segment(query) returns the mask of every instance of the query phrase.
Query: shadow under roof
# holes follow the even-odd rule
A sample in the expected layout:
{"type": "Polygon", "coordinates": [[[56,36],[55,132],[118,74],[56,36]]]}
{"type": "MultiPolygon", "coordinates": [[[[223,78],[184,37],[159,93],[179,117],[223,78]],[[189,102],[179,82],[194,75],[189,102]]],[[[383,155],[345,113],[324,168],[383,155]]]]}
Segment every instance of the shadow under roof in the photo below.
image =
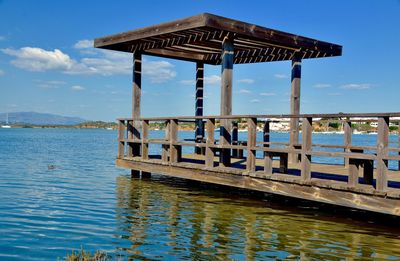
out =
{"type": "Polygon", "coordinates": [[[206,13],[195,16],[138,29],[95,39],[93,47],[126,52],[139,52],[143,54],[182,60],[195,61],[216,65],[221,63],[221,52],[222,42],[225,36],[234,38],[234,64],[292,60],[294,56],[304,59],[340,56],[342,52],[342,46],[335,44],[288,33],[244,22],[206,13]]]}

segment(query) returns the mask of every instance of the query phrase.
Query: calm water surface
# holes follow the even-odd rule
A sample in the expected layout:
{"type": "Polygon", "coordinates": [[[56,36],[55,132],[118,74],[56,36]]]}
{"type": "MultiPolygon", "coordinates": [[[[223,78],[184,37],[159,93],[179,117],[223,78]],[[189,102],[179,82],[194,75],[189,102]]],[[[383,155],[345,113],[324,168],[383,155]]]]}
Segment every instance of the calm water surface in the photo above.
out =
{"type": "MultiPolygon", "coordinates": [[[[116,148],[116,132],[103,130],[33,129],[0,129],[0,260],[30,259],[43,260],[53,260],[81,247],[91,251],[99,249],[131,259],[202,259],[210,260],[278,259],[328,259],[351,258],[400,259],[400,229],[387,227],[368,221],[352,220],[352,211],[337,215],[300,202],[295,204],[266,197],[260,200],[250,195],[157,175],[153,175],[151,180],[130,179],[128,170],[114,168],[116,148]]],[[[375,138],[365,135],[358,138],[367,144],[373,143],[375,138]]],[[[333,135],[332,140],[342,139],[333,135]]]]}

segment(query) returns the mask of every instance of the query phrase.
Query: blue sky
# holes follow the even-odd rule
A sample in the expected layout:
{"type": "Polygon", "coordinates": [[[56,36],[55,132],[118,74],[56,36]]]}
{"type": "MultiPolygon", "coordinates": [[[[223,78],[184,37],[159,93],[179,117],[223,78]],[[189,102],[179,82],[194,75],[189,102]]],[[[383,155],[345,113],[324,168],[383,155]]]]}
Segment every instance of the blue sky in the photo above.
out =
{"type": "MultiPolygon", "coordinates": [[[[116,117],[130,116],[131,106],[131,55],[93,49],[91,41],[95,38],[206,12],[212,13],[288,32],[335,43],[343,46],[343,56],[332,58],[304,60],[302,66],[301,113],[370,112],[400,111],[398,107],[400,67],[398,63],[400,59],[400,0],[329,1],[165,1],[36,1],[0,0],[0,112],[11,111],[34,111],[82,117],[86,119],[113,121],[116,117]]],[[[194,90],[195,64],[145,56],[143,67],[143,79],[142,116],[152,116],[194,115],[194,90]]],[[[274,62],[248,65],[238,65],[234,67],[233,114],[280,114],[289,112],[290,62],[274,62]]],[[[205,66],[205,115],[219,114],[220,84],[220,66],[205,66]]]]}

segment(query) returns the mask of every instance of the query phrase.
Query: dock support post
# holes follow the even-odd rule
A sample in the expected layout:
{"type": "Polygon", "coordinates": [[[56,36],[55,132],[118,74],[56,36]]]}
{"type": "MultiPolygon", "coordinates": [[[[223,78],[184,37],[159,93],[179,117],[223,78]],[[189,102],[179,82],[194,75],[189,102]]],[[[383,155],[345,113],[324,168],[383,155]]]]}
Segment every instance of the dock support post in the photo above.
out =
{"type": "MultiPolygon", "coordinates": [[[[196,97],[195,106],[195,116],[203,116],[203,106],[204,84],[204,63],[200,62],[196,62],[196,82],[195,99],[196,97]]],[[[196,119],[195,122],[195,143],[199,143],[203,142],[204,134],[204,126],[203,119],[196,119]]],[[[198,147],[195,147],[195,154],[201,154],[202,148],[198,147]]]]}
{"type": "MultiPolygon", "coordinates": [[[[291,91],[290,110],[291,115],[299,115],[300,111],[300,94],[301,72],[301,58],[294,56],[292,61],[291,80],[291,91]]],[[[299,140],[299,118],[290,118],[290,149],[294,149],[296,144],[298,144],[299,140]]],[[[289,156],[289,161],[292,163],[298,163],[298,157],[296,153],[291,153],[289,156]]]]}
{"type": "MultiPolygon", "coordinates": [[[[400,148],[400,120],[398,123],[398,128],[397,132],[398,138],[398,148],[400,148]]],[[[398,162],[398,170],[400,170],[400,159],[398,162]]],[[[400,155],[400,150],[398,153],[399,157],[400,155]]]]}
{"type": "Polygon", "coordinates": [[[125,154],[125,120],[119,120],[118,123],[118,151],[117,158],[121,159],[124,158],[125,154]]]}
{"type": "Polygon", "coordinates": [[[170,136],[169,140],[170,144],[170,149],[169,147],[170,153],[170,163],[175,163],[179,162],[179,146],[175,144],[177,142],[178,134],[178,120],[174,119],[171,119],[170,122],[170,133],[169,131],[170,136]]]}
{"type": "MultiPolygon", "coordinates": [[[[233,42],[234,40],[232,36],[226,35],[222,43],[222,50],[221,73],[221,99],[220,116],[232,115],[232,76],[233,72],[234,52],[234,46],[233,42]]],[[[231,145],[231,119],[221,119],[220,136],[220,145],[231,145]]],[[[220,161],[222,166],[226,167],[230,166],[231,162],[231,150],[226,148],[221,150],[220,157],[220,161]]]]}
{"type": "MultiPolygon", "coordinates": [[[[137,141],[140,140],[140,123],[139,121],[141,113],[141,82],[142,60],[142,56],[140,52],[133,52],[133,75],[132,80],[133,84],[132,105],[133,129],[133,139],[137,141]]],[[[140,156],[140,143],[134,143],[132,149],[132,156],[140,156]]]]}
{"type": "MultiPolygon", "coordinates": [[[[273,166],[272,167],[273,162],[273,158],[271,153],[264,151],[263,155],[264,157],[264,172],[266,175],[270,175],[272,174],[273,166]]],[[[270,141],[270,121],[268,120],[266,120],[264,124],[263,131],[263,142],[265,143],[269,143],[270,141]]],[[[267,148],[270,147],[270,144],[263,144],[263,147],[267,148]]]]}
{"type": "Polygon", "coordinates": [[[215,119],[207,119],[206,125],[207,131],[206,147],[205,158],[205,164],[207,168],[211,168],[214,167],[214,148],[211,147],[214,146],[215,139],[214,137],[215,123],[215,119]]]}
{"type": "Polygon", "coordinates": [[[148,141],[149,127],[149,122],[148,120],[144,120],[143,122],[142,120],[142,132],[141,149],[141,155],[143,160],[147,160],[148,159],[149,145],[148,141]]]}
{"type": "Polygon", "coordinates": [[[248,118],[247,121],[248,132],[247,151],[246,169],[248,172],[252,172],[256,171],[256,150],[252,149],[256,146],[256,134],[257,118],[248,118]]]}
{"type": "Polygon", "coordinates": [[[131,169],[131,178],[140,178],[140,171],[138,170],[131,169]]]}
{"type": "MultiPolygon", "coordinates": [[[[233,121],[232,124],[232,145],[238,145],[238,123],[237,121],[233,121]]],[[[234,158],[238,158],[239,156],[239,150],[237,149],[233,149],[232,152],[232,157],[234,158]]]]}
{"type": "MultiPolygon", "coordinates": [[[[347,147],[351,145],[352,139],[352,132],[351,121],[348,119],[343,121],[344,139],[344,146],[347,147]]],[[[346,168],[349,167],[349,159],[347,156],[345,159],[345,166],[346,168]]],[[[350,150],[349,148],[345,148],[345,152],[350,152],[350,150]]]]}
{"type": "Polygon", "coordinates": [[[311,180],[311,155],[307,154],[312,148],[312,118],[310,117],[306,117],[308,118],[303,118],[302,127],[302,143],[301,164],[301,176],[302,180],[307,181],[311,180]]]}
{"type": "Polygon", "coordinates": [[[151,177],[151,172],[147,172],[143,171],[141,173],[141,178],[144,179],[150,179],[151,177]]]}
{"type": "Polygon", "coordinates": [[[384,158],[388,156],[389,131],[389,117],[378,117],[378,129],[377,152],[377,165],[376,172],[377,170],[376,185],[376,190],[384,193],[387,189],[388,184],[387,180],[388,162],[389,161],[384,158]]]}
{"type": "MultiPolygon", "coordinates": [[[[162,144],[162,162],[167,163],[169,159],[169,149],[170,145],[168,144],[162,144]]],[[[170,121],[168,120],[166,121],[165,122],[165,141],[169,141],[170,137],[170,121]]]]}
{"type": "MultiPolygon", "coordinates": [[[[266,120],[263,127],[263,142],[265,143],[269,143],[270,141],[270,121],[268,120],[266,120]]],[[[263,147],[270,147],[269,144],[264,144],[263,147]]],[[[264,152],[264,158],[267,154],[267,152],[264,152]]]]}

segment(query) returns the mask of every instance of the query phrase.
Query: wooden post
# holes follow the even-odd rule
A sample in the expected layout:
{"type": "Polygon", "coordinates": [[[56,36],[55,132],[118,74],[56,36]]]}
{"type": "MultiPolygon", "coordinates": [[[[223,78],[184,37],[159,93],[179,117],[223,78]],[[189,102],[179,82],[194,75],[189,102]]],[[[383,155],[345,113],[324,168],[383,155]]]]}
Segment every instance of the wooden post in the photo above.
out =
{"type": "Polygon", "coordinates": [[[349,158],[345,158],[348,160],[348,181],[348,185],[351,187],[355,187],[358,185],[359,173],[360,168],[360,164],[358,159],[349,158]]]}
{"type": "Polygon", "coordinates": [[[376,172],[377,170],[376,185],[376,190],[382,192],[386,192],[388,184],[387,179],[388,161],[384,158],[388,156],[389,131],[389,117],[378,117],[378,129],[377,152],[377,165],[376,172]]]}
{"type": "Polygon", "coordinates": [[[124,158],[125,154],[125,120],[119,120],[118,123],[118,151],[117,158],[122,159],[120,158],[124,158]]]}
{"type": "MultiPolygon", "coordinates": [[[[238,123],[237,121],[233,121],[232,124],[232,145],[238,145],[238,123]]],[[[234,158],[238,158],[239,156],[239,150],[237,149],[233,149],[232,152],[232,157],[234,158]]]]}
{"type": "MultiPolygon", "coordinates": [[[[290,110],[291,115],[299,115],[300,111],[300,94],[301,72],[301,58],[295,56],[292,61],[291,82],[291,91],[290,110]]],[[[295,148],[294,144],[298,144],[299,138],[299,118],[290,118],[290,146],[293,150],[295,148]]],[[[298,158],[296,153],[291,153],[289,159],[290,163],[298,163],[298,158]]]]}
{"type": "Polygon", "coordinates": [[[144,179],[150,179],[151,177],[151,172],[149,172],[141,171],[141,178],[144,179]]]}
{"type": "Polygon", "coordinates": [[[173,163],[177,163],[178,161],[179,152],[178,151],[178,146],[173,143],[176,143],[177,142],[178,136],[178,120],[174,119],[171,119],[170,122],[170,129],[169,133],[170,137],[169,139],[170,145],[169,151],[170,149],[170,162],[173,163]]]}
{"type": "Polygon", "coordinates": [[[251,149],[256,146],[256,134],[257,118],[248,118],[247,120],[248,132],[247,151],[246,170],[250,172],[254,172],[256,169],[256,150],[251,149]]]}
{"type": "Polygon", "coordinates": [[[144,120],[143,122],[142,120],[142,136],[141,147],[142,151],[141,155],[143,160],[147,160],[148,158],[148,153],[149,147],[148,140],[149,126],[149,122],[148,120],[144,120]]]}
{"type": "MultiPolygon", "coordinates": [[[[400,148],[400,120],[398,123],[398,132],[397,130],[398,138],[398,148],[400,148]]],[[[398,162],[398,170],[400,170],[400,159],[398,162]]],[[[400,150],[398,153],[399,157],[400,155],[400,150]]]]}
{"type": "MultiPolygon", "coordinates": [[[[221,73],[221,99],[220,116],[232,115],[232,76],[233,72],[234,52],[234,43],[233,37],[229,36],[225,36],[222,43],[222,50],[221,73]]],[[[220,145],[231,145],[231,120],[227,119],[221,119],[220,138],[220,145]]],[[[230,166],[231,158],[231,149],[222,149],[220,155],[220,161],[223,166],[230,166]]]]}
{"type": "Polygon", "coordinates": [[[312,117],[308,117],[303,119],[302,126],[302,139],[301,170],[301,176],[302,180],[307,181],[311,180],[311,155],[307,155],[307,152],[311,150],[312,146],[312,117]]]}
{"type": "Polygon", "coordinates": [[[214,167],[214,148],[210,147],[215,145],[214,144],[215,140],[214,137],[215,123],[215,119],[207,119],[206,125],[207,131],[206,149],[205,156],[205,164],[207,168],[211,168],[214,167]]]}
{"type": "MultiPolygon", "coordinates": [[[[349,147],[347,146],[351,146],[352,140],[352,132],[351,121],[347,120],[345,120],[343,121],[344,127],[343,125],[344,135],[344,146],[349,147]]],[[[345,159],[345,166],[346,168],[349,167],[349,159],[347,156],[345,159]]],[[[350,152],[350,149],[346,147],[345,152],[350,152]]]]}
{"type": "MultiPolygon", "coordinates": [[[[196,98],[195,105],[195,116],[203,116],[203,104],[204,82],[204,63],[200,62],[196,62],[196,88],[195,93],[196,91],[195,98],[196,98]]],[[[195,142],[198,143],[203,141],[204,135],[204,128],[203,119],[196,119],[195,124],[195,142]]],[[[195,153],[197,154],[201,154],[201,149],[203,149],[199,147],[195,147],[195,153]]]]}
{"type": "MultiPolygon", "coordinates": [[[[269,152],[265,152],[263,153],[264,157],[264,173],[268,175],[272,174],[273,166],[272,167],[273,159],[272,154],[268,153],[269,152]]],[[[264,124],[263,131],[263,142],[270,142],[270,121],[268,120],[266,120],[264,124]]],[[[263,147],[270,147],[270,145],[268,144],[263,144],[263,147]]]]}
{"type": "MultiPolygon", "coordinates": [[[[270,121],[268,120],[266,120],[263,127],[263,142],[265,143],[270,142],[270,121]]],[[[270,147],[269,144],[264,144],[263,147],[270,147]]],[[[264,152],[264,156],[266,156],[266,154],[268,153],[264,152]]]]}
{"type": "Polygon", "coordinates": [[[126,144],[127,144],[127,155],[128,157],[132,157],[133,155],[133,149],[135,144],[129,141],[133,141],[133,121],[131,120],[127,120],[127,136],[128,140],[126,144]]]}
{"type": "MultiPolygon", "coordinates": [[[[132,81],[133,85],[132,102],[132,106],[133,128],[133,140],[140,140],[140,124],[139,120],[141,115],[141,82],[142,60],[142,56],[140,52],[133,52],[133,74],[132,81]]],[[[133,156],[140,156],[140,144],[136,143],[133,145],[132,152],[133,156]]]]}
{"type": "MultiPolygon", "coordinates": [[[[162,144],[162,161],[164,162],[168,162],[169,156],[169,145],[165,144],[162,144]]],[[[169,141],[170,137],[169,132],[170,134],[170,121],[166,120],[168,121],[165,121],[165,140],[168,141],[169,141]]]]}

